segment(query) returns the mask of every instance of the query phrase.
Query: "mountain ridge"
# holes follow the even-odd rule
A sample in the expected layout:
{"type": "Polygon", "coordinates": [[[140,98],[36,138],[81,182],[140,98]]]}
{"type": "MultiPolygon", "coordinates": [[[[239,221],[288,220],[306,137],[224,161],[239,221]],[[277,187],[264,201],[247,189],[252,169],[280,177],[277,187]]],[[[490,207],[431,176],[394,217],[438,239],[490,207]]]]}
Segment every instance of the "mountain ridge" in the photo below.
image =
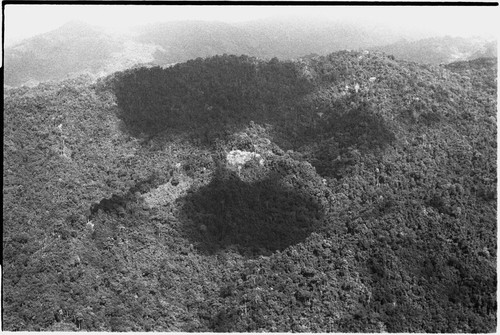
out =
{"type": "Polygon", "coordinates": [[[370,49],[384,52],[392,55],[399,59],[418,62],[418,63],[445,64],[457,61],[470,60],[478,58],[497,58],[496,42],[480,38],[469,38],[445,36],[443,37],[437,37],[429,38],[413,41],[402,40],[389,45],[375,47],[370,49]]]}
{"type": "Polygon", "coordinates": [[[440,53],[435,51],[437,43],[420,42],[396,43],[402,35],[378,29],[368,29],[361,24],[345,23],[325,20],[319,21],[292,21],[283,19],[279,21],[269,20],[231,24],[219,22],[193,21],[178,21],[151,24],[135,28],[131,31],[111,34],[100,28],[81,22],[69,23],[55,30],[29,39],[5,48],[5,69],[4,84],[10,86],[18,86],[28,82],[36,83],[48,80],[59,80],[68,76],[86,73],[96,76],[100,76],[138,64],[147,63],[164,66],[200,57],[206,57],[218,54],[243,54],[264,58],[295,59],[311,53],[323,54],[344,49],[365,49],[374,48],[394,54],[398,58],[421,62],[449,62],[454,54],[460,60],[475,56],[480,57],[496,55],[496,44],[492,42],[484,46],[474,44],[468,40],[456,38],[440,53]]]}

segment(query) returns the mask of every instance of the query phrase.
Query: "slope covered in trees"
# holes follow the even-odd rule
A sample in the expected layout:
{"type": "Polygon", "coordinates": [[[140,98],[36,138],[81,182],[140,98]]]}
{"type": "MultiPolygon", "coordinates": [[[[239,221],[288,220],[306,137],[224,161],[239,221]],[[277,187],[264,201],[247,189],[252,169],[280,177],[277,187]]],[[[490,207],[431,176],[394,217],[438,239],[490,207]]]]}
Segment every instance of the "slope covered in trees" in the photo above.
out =
{"type": "Polygon", "coordinates": [[[170,128],[206,130],[212,132],[221,131],[223,127],[240,127],[252,120],[257,121],[274,118],[281,118],[288,108],[293,107],[301,97],[313,89],[312,84],[302,77],[294,64],[290,62],[281,62],[275,58],[268,62],[245,56],[238,57],[224,55],[204,60],[200,58],[164,69],[157,67],[133,70],[117,74],[114,79],[107,80],[114,89],[118,104],[121,108],[121,117],[127,126],[151,134],[170,128]]]}
{"type": "Polygon", "coordinates": [[[496,105],[496,60],[487,60],[439,66],[403,62],[379,53],[339,52],[324,56],[311,56],[295,62],[264,61],[244,56],[221,56],[194,60],[166,69],[156,68],[127,70],[96,83],[84,78],[6,91],[4,106],[4,223],[3,324],[5,330],[174,331],[421,332],[493,332],[496,327],[496,105]],[[232,150],[250,151],[260,156],[239,166],[231,165],[228,155],[232,150]]]}
{"type": "Polygon", "coordinates": [[[97,76],[125,69],[136,64],[147,63],[154,60],[154,53],[162,48],[150,44],[133,42],[128,38],[104,32],[103,28],[76,21],[72,21],[51,32],[41,34],[11,46],[5,47],[5,61],[4,84],[15,87],[25,84],[32,86],[48,80],[60,80],[85,74],[91,74],[97,76]]]}
{"type": "Polygon", "coordinates": [[[52,32],[33,37],[5,50],[5,83],[12,86],[16,86],[32,80],[37,82],[49,80],[60,80],[75,72],[88,70],[94,71],[104,66],[111,54],[120,48],[120,42],[101,32],[97,28],[81,23],[73,22],[67,24],[52,32]]]}

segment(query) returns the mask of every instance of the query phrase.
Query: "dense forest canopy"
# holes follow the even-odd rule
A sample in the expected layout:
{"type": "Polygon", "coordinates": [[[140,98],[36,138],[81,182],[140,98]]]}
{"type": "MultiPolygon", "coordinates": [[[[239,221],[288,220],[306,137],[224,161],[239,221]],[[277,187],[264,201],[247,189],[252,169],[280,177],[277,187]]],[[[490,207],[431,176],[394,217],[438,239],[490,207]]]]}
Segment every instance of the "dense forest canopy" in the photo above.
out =
{"type": "Polygon", "coordinates": [[[67,331],[350,332],[492,332],[496,329],[497,185],[497,112],[496,58],[441,65],[422,65],[375,52],[341,51],[322,56],[312,54],[295,61],[265,60],[244,56],[223,55],[189,61],[166,68],[146,67],[121,71],[95,83],[91,76],[5,90],[4,106],[3,301],[3,328],[10,331],[67,331]],[[238,166],[231,164],[228,156],[245,152],[255,157],[238,166]]]}
{"type": "Polygon", "coordinates": [[[118,73],[113,81],[117,102],[122,108],[122,118],[129,125],[151,133],[171,127],[194,127],[198,126],[220,128],[225,122],[243,124],[251,120],[261,121],[279,114],[277,110],[296,103],[299,97],[312,90],[312,85],[299,75],[298,70],[292,62],[280,62],[275,58],[268,62],[245,56],[217,56],[204,60],[200,58],[163,69],[159,67],[145,68],[118,73]]]}

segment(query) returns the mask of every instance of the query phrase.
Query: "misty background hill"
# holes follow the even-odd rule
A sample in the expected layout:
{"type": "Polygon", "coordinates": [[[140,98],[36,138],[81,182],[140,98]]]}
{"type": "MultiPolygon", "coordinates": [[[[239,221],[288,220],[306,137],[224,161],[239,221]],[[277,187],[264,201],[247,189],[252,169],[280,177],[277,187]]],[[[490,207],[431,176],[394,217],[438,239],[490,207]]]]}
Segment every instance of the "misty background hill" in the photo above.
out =
{"type": "Polygon", "coordinates": [[[4,84],[11,86],[18,86],[24,84],[36,84],[42,81],[63,79],[69,77],[86,73],[86,74],[103,75],[132,66],[135,64],[146,63],[153,60],[152,54],[158,47],[145,44],[138,45],[127,37],[120,35],[107,33],[101,28],[77,21],[72,21],[55,30],[27,39],[4,50],[5,58],[4,84]]]}
{"type": "Polygon", "coordinates": [[[441,37],[428,38],[415,41],[401,40],[395,43],[371,48],[374,50],[381,51],[394,56],[399,59],[421,63],[438,64],[445,64],[457,61],[472,60],[479,58],[497,58],[497,46],[496,42],[478,38],[469,38],[445,36],[441,37]]]}
{"type": "Polygon", "coordinates": [[[43,81],[62,79],[85,73],[97,77],[138,65],[159,65],[164,66],[200,57],[207,57],[219,54],[242,54],[263,58],[295,59],[310,54],[321,54],[348,49],[367,49],[383,51],[403,60],[435,64],[486,57],[496,57],[496,42],[475,38],[436,37],[417,40],[415,35],[359,24],[321,20],[262,19],[243,23],[230,23],[199,21],[182,21],[157,23],[140,26],[118,33],[111,33],[100,27],[77,21],[70,22],[57,29],[25,40],[5,48],[5,69],[4,84],[8,86],[33,85],[43,81]]]}

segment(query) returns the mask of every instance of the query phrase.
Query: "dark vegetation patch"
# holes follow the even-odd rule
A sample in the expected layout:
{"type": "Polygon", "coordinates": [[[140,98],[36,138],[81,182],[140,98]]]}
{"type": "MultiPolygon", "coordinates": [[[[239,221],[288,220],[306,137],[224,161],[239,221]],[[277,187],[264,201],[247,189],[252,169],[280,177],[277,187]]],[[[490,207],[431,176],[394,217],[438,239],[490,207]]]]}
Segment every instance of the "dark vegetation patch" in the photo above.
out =
{"type": "Polygon", "coordinates": [[[242,181],[236,172],[219,168],[210,183],[184,198],[183,213],[189,220],[187,227],[191,238],[202,251],[212,253],[231,246],[244,255],[270,254],[305,240],[314,230],[319,228],[324,212],[315,194],[321,190],[321,181],[304,179],[302,170],[312,169],[303,164],[294,164],[285,160],[268,162],[270,173],[252,182],[242,181]],[[286,177],[293,178],[287,184],[286,177]]]}
{"type": "MultiPolygon", "coordinates": [[[[338,99],[333,107],[317,109],[322,111],[321,116],[313,115],[314,119],[301,127],[298,131],[292,133],[293,137],[289,135],[287,142],[296,144],[290,148],[301,152],[305,146],[312,145],[314,149],[308,152],[309,159],[320,175],[327,177],[341,178],[360,161],[361,156],[365,154],[381,154],[385,148],[395,140],[395,136],[392,130],[387,126],[382,117],[374,112],[370,102],[355,96],[347,99],[338,99]]],[[[282,144],[286,149],[286,142],[282,144]]]]}
{"type": "Polygon", "coordinates": [[[260,123],[279,119],[288,106],[293,106],[298,99],[312,89],[312,85],[299,75],[293,62],[281,62],[276,59],[267,62],[244,56],[216,56],[211,58],[193,60],[164,69],[158,67],[137,69],[118,74],[112,83],[120,112],[119,116],[132,132],[144,132],[151,136],[167,129],[191,130],[200,135],[202,140],[209,143],[225,132],[240,129],[251,120],[260,123]]]}
{"type": "Polygon", "coordinates": [[[473,85],[482,90],[486,90],[492,92],[496,91],[497,66],[497,62],[495,58],[479,58],[468,61],[460,61],[447,64],[445,67],[451,71],[458,73],[464,76],[464,80],[471,80],[473,85]]]}
{"type": "Polygon", "coordinates": [[[129,190],[122,195],[113,194],[110,198],[104,198],[97,202],[91,205],[88,211],[88,220],[92,220],[100,211],[103,213],[113,213],[122,216],[126,214],[128,203],[136,201],[138,197],[152,189],[171,180],[173,175],[173,170],[166,169],[160,173],[156,172],[144,180],[137,181],[129,190]]]}
{"type": "Polygon", "coordinates": [[[273,128],[273,138],[280,147],[301,152],[300,147],[309,144],[317,144],[316,150],[310,154],[310,159],[321,175],[340,178],[355,162],[355,151],[381,151],[396,138],[377,111],[377,107],[362,94],[347,94],[336,96],[326,96],[321,92],[311,93],[315,84],[340,81],[351,74],[345,71],[326,72],[315,78],[304,76],[295,64],[274,59],[268,62],[244,56],[217,56],[211,58],[194,60],[163,69],[159,67],[135,69],[116,74],[106,84],[112,87],[117,98],[119,115],[131,133],[137,134],[142,132],[149,141],[164,142],[162,134],[181,131],[189,133],[196,143],[211,146],[219,139],[228,140],[229,135],[243,129],[251,121],[260,124],[270,124],[273,128]]]}

